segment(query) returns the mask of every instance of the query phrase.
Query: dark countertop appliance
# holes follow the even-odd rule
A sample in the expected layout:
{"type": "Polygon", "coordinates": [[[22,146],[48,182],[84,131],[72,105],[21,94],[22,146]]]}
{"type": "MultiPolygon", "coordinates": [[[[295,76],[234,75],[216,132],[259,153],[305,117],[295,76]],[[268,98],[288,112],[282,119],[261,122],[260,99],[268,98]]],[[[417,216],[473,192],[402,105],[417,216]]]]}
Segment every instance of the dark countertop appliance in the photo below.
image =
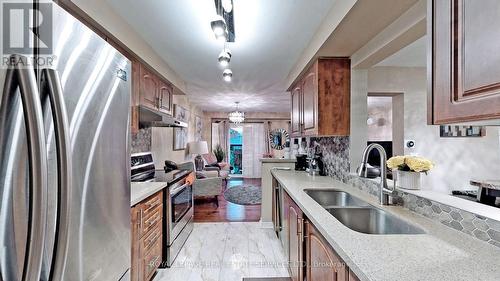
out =
{"type": "Polygon", "coordinates": [[[300,171],[306,171],[306,170],[308,167],[307,155],[305,154],[300,154],[296,155],[296,160],[297,160],[295,164],[295,170],[300,171]]]}

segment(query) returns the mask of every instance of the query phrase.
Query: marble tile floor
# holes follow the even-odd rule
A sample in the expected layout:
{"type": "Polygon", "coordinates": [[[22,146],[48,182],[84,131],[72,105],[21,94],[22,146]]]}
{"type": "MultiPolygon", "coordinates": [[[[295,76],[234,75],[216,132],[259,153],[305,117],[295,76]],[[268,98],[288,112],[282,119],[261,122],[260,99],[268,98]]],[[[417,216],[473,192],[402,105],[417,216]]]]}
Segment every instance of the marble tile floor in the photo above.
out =
{"type": "Polygon", "coordinates": [[[160,269],[153,281],[240,281],[244,278],[281,277],[288,277],[289,275],[282,247],[272,228],[264,227],[258,222],[225,222],[223,223],[195,223],[193,231],[171,268],[160,269]]]}

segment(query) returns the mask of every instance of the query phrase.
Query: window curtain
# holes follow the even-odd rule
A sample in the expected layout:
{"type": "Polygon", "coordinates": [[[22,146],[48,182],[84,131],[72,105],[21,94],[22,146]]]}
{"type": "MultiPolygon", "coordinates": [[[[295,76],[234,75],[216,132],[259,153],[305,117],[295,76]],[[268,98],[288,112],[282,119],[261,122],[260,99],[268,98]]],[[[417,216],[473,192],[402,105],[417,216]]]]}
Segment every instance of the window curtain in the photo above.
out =
{"type": "Polygon", "coordinates": [[[227,121],[222,121],[219,125],[219,143],[225,152],[224,162],[230,162],[228,161],[229,149],[229,140],[230,142],[229,134],[229,122],[227,121]]]}
{"type": "Polygon", "coordinates": [[[265,152],[268,156],[270,154],[272,150],[271,149],[270,137],[271,127],[271,121],[267,121],[265,122],[264,123],[264,142],[266,143],[265,148],[265,152]]]}
{"type": "Polygon", "coordinates": [[[243,127],[242,163],[243,177],[248,178],[261,178],[261,167],[260,160],[265,152],[266,150],[266,142],[262,140],[264,140],[265,131],[264,124],[260,123],[255,123],[251,124],[244,124],[243,127]]]}

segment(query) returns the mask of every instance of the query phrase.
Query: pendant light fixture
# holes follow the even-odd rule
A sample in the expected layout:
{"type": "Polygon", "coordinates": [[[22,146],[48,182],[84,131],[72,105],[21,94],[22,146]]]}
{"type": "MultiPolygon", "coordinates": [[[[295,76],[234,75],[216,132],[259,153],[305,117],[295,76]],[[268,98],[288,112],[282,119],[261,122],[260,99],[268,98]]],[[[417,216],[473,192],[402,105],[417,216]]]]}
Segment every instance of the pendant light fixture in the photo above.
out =
{"type": "Polygon", "coordinates": [[[224,67],[227,67],[229,64],[232,55],[230,50],[225,47],[224,48],[219,55],[218,60],[219,64],[224,67]]]}
{"type": "Polygon", "coordinates": [[[224,81],[229,82],[231,82],[233,74],[231,70],[232,69],[225,69],[223,72],[223,77],[224,81]]]}
{"type": "Polygon", "coordinates": [[[235,104],[236,110],[228,114],[228,119],[229,117],[230,122],[237,124],[242,123],[245,119],[244,112],[239,111],[239,102],[235,102],[235,104]]]}

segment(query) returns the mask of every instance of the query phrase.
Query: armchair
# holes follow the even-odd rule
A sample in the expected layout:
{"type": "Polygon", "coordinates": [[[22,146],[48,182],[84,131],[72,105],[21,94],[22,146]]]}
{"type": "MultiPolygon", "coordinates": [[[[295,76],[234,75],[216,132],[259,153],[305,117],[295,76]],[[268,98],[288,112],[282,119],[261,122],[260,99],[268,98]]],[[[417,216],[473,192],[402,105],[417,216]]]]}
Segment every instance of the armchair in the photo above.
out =
{"type": "MultiPolygon", "coordinates": [[[[219,176],[218,171],[214,170],[211,171],[205,170],[206,171],[196,172],[196,178],[193,184],[193,192],[195,198],[209,197],[213,197],[215,203],[217,207],[219,206],[218,201],[218,196],[221,195],[223,178],[219,176]]],[[[189,162],[178,165],[179,169],[186,169],[194,171],[194,165],[192,162],[189,162]]]]}
{"type": "Polygon", "coordinates": [[[205,162],[205,166],[204,169],[206,171],[216,171],[218,172],[218,176],[222,178],[223,178],[226,182],[228,178],[230,173],[230,168],[228,164],[226,163],[219,163],[218,164],[217,159],[213,153],[209,153],[207,154],[203,154],[202,156],[205,162]]]}

